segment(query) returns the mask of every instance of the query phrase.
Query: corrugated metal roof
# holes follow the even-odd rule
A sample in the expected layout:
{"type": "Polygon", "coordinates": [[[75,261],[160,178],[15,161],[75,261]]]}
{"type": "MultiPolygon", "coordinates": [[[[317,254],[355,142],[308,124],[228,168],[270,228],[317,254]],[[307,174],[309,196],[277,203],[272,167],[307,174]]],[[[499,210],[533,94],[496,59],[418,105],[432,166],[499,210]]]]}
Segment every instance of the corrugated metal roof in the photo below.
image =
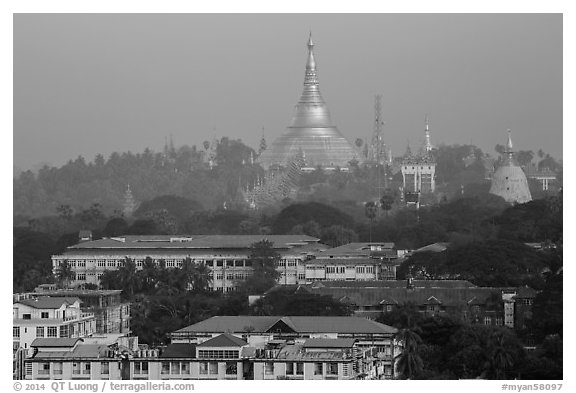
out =
{"type": "Polygon", "coordinates": [[[84,341],[80,338],[37,338],[30,344],[32,348],[33,347],[73,347],[79,341],[84,341]]]}
{"type": "MultiPolygon", "coordinates": [[[[407,280],[383,280],[361,281],[333,281],[328,280],[324,281],[317,281],[312,284],[308,284],[307,287],[314,288],[320,287],[333,288],[406,288],[407,284],[407,280]]],[[[413,280],[413,284],[415,288],[476,288],[477,286],[466,280],[413,280]]]]}
{"type": "Polygon", "coordinates": [[[330,256],[341,257],[348,256],[353,257],[370,256],[371,252],[371,246],[378,247],[382,249],[390,249],[394,248],[394,243],[390,242],[384,242],[380,243],[374,242],[370,243],[356,242],[329,249],[323,252],[317,254],[317,258],[329,258],[330,256]]]}
{"type": "Polygon", "coordinates": [[[212,333],[216,332],[243,333],[266,333],[274,325],[281,320],[298,333],[347,333],[370,334],[392,334],[396,332],[395,328],[366,319],[358,317],[309,316],[216,316],[176,331],[175,333],[198,332],[212,333]]]}

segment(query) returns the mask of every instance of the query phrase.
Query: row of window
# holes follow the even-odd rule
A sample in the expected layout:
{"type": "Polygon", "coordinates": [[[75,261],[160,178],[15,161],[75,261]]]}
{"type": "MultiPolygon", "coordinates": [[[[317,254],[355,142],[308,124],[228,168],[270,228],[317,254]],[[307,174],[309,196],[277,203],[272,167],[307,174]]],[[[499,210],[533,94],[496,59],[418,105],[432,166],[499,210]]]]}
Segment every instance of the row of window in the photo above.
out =
{"type": "Polygon", "coordinates": [[[239,350],[198,350],[198,357],[204,359],[234,359],[239,358],[239,350]]]}
{"type": "MultiPolygon", "coordinates": [[[[314,362],[314,375],[338,375],[338,363],[334,362],[323,363],[321,362],[314,362]]],[[[304,375],[304,362],[287,362],[286,365],[286,375],[304,375]]],[[[264,369],[265,375],[274,375],[274,362],[264,362],[264,369]]]]}

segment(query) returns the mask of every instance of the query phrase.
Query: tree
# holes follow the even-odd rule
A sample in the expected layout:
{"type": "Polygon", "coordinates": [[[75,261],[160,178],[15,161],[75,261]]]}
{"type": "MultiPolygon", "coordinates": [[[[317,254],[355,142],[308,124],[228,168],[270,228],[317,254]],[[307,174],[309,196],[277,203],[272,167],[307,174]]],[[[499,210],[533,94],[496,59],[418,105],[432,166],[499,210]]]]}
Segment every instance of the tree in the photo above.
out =
{"type": "Polygon", "coordinates": [[[372,225],[377,213],[377,208],[376,203],[372,202],[374,201],[370,201],[365,203],[365,214],[368,219],[369,219],[370,223],[370,234],[369,232],[370,243],[372,240],[372,225]]]}
{"type": "Polygon", "coordinates": [[[58,281],[59,285],[65,288],[69,288],[70,284],[70,281],[74,279],[75,275],[67,259],[59,263],[60,264],[56,272],[56,280],[58,281]]]}
{"type": "Polygon", "coordinates": [[[418,351],[422,341],[420,337],[414,329],[400,329],[395,335],[394,339],[403,343],[403,349],[401,353],[396,359],[396,366],[399,372],[404,378],[409,379],[417,378],[423,372],[423,362],[418,351]]]}
{"type": "Polygon", "coordinates": [[[207,267],[205,263],[196,262],[192,260],[188,256],[184,261],[181,269],[182,273],[186,278],[186,282],[189,288],[190,288],[195,292],[203,292],[207,291],[210,285],[213,280],[211,272],[211,269],[207,267]]]}
{"type": "Polygon", "coordinates": [[[253,273],[241,286],[242,290],[250,294],[262,294],[267,290],[274,286],[280,275],[281,274],[275,269],[281,257],[275,250],[272,242],[266,240],[262,240],[251,245],[251,250],[247,261],[252,264],[253,273]]]}

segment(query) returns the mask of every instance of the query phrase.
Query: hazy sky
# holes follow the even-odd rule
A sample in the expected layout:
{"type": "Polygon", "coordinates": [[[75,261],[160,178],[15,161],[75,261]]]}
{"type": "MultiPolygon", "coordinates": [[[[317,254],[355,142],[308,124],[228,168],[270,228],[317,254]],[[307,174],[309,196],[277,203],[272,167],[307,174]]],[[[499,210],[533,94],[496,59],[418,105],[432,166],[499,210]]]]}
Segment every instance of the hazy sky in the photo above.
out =
{"type": "Polygon", "coordinates": [[[352,142],[358,137],[369,138],[373,132],[375,94],[382,94],[385,139],[397,156],[405,151],[408,140],[413,148],[422,144],[425,112],[429,115],[433,144],[475,144],[494,156],[494,145],[506,143],[506,128],[512,129],[516,149],[541,149],[561,159],[562,155],[562,16],[558,14],[128,14],[18,14],[14,16],[14,165],[26,170],[44,161],[58,166],[82,154],[90,162],[97,153],[140,152],[147,147],[159,152],[170,134],[176,145],[201,145],[203,141],[228,136],[256,147],[263,130],[269,143],[289,126],[295,105],[302,90],[308,33],[312,29],[321,92],[340,131],[352,142]]]}

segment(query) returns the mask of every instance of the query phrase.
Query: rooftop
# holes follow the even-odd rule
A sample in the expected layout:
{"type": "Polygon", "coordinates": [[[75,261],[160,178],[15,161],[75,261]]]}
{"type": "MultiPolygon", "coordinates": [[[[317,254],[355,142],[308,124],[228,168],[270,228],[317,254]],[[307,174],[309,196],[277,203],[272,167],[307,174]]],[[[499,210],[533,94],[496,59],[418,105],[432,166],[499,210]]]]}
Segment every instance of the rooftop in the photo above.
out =
{"type": "Polygon", "coordinates": [[[291,331],[298,333],[342,333],[371,334],[395,334],[398,329],[366,319],[357,317],[311,316],[216,316],[179,330],[173,333],[213,333],[217,332],[228,333],[268,333],[280,330],[291,331]]]}
{"type": "Polygon", "coordinates": [[[15,304],[21,304],[29,306],[34,308],[41,309],[58,309],[64,305],[71,305],[77,302],[81,302],[79,298],[75,297],[56,297],[42,296],[37,298],[20,300],[15,304]]]}
{"type": "Polygon", "coordinates": [[[74,347],[78,341],[82,342],[84,340],[80,338],[37,338],[30,344],[32,348],[33,347],[74,347]]]}
{"type": "Polygon", "coordinates": [[[247,345],[247,342],[239,338],[227,333],[224,333],[208,340],[198,345],[198,347],[242,347],[247,345]]]}
{"type": "Polygon", "coordinates": [[[312,243],[317,243],[319,239],[305,235],[195,235],[191,236],[185,235],[172,235],[136,236],[131,235],[108,238],[104,238],[92,241],[82,242],[67,248],[68,251],[91,249],[202,249],[247,249],[254,243],[264,240],[272,241],[274,249],[289,249],[308,245],[312,243]]]}
{"type": "Polygon", "coordinates": [[[372,248],[376,248],[374,251],[390,250],[394,248],[394,243],[390,242],[372,242],[368,243],[364,242],[356,242],[329,249],[323,252],[316,254],[316,258],[325,258],[336,257],[340,258],[351,257],[369,257],[373,253],[372,248]]]}
{"type": "Polygon", "coordinates": [[[196,344],[180,343],[173,343],[168,345],[160,355],[159,358],[196,358],[196,344]]]}

